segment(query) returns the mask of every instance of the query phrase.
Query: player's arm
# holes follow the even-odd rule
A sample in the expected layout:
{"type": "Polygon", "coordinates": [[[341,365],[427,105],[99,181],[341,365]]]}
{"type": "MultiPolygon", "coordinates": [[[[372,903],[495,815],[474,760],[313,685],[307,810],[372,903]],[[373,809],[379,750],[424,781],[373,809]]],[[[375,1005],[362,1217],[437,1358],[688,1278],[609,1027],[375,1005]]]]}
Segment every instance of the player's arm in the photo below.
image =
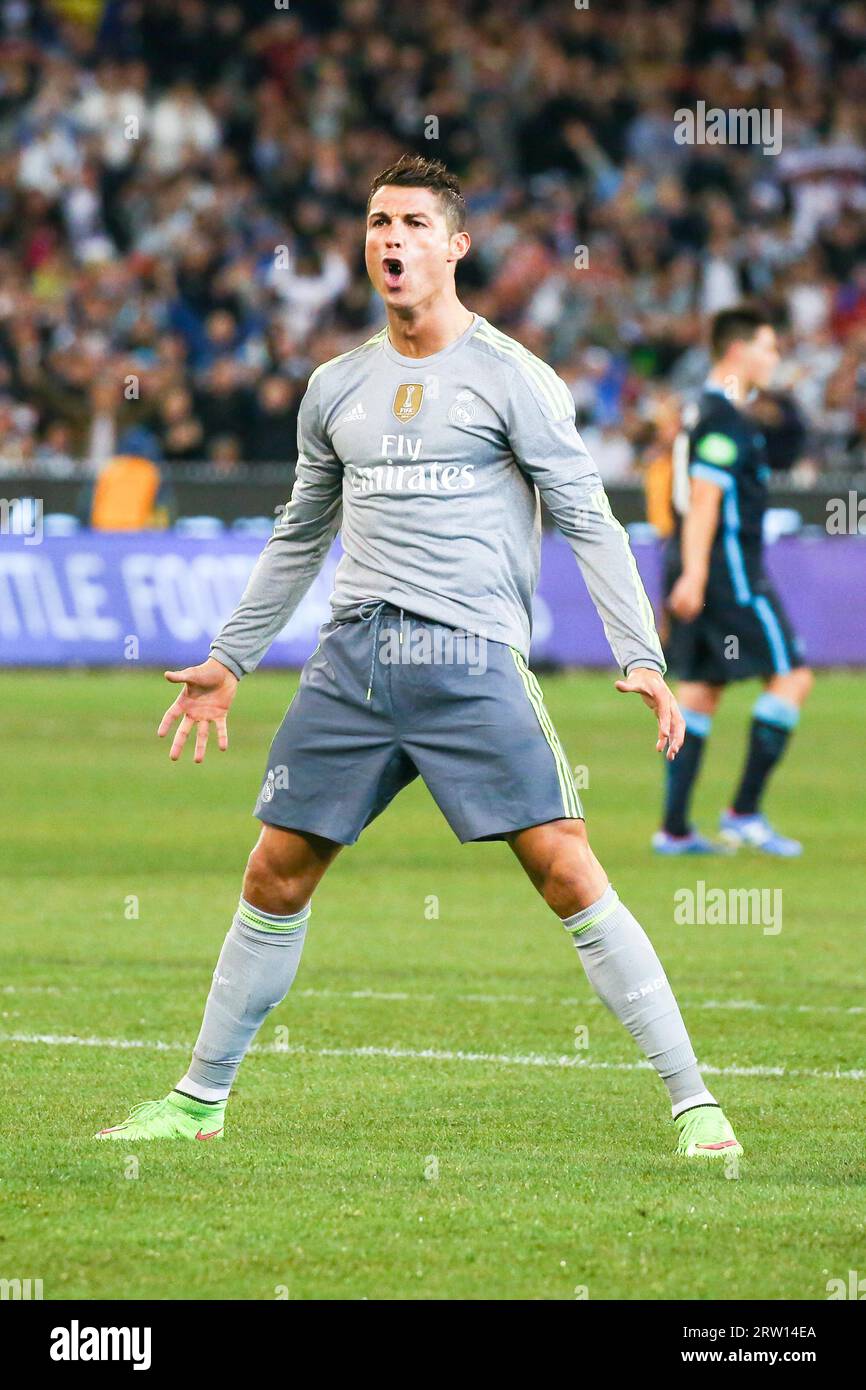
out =
{"type": "Polygon", "coordinates": [[[298,462],[292,494],[256,564],[239,603],[212,643],[210,659],[197,666],[165,673],[168,680],[184,687],[159,724],[159,737],[166,736],[176,718],[182,718],[169,753],[173,761],[179,758],[190,731],[196,726],[195,762],[204,758],[210,722],[216,725],[220,750],[228,746],[226,718],[241,676],[255,669],[272,642],[286,624],[321,569],[340,524],[342,504],[342,469],[320,424],[320,383],[317,379],[308,390],[301,405],[298,426],[298,462]]]}
{"type": "Polygon", "coordinates": [[[668,597],[668,606],[675,616],[686,622],[692,621],[700,612],[703,607],[713,541],[718,527],[722,490],[718,484],[705,478],[693,476],[691,480],[689,510],[683,522],[681,541],[682,570],[668,597]]]}
{"type": "Polygon", "coordinates": [[[571,546],[615,658],[625,678],[616,682],[617,691],[639,694],[656,715],[658,723],[657,748],[672,759],[681,747],[686,732],[679,708],[664,679],[666,665],[656,630],[652,608],[641,581],[625,532],[612,513],[604,487],[575,426],[574,405],[567,387],[552,374],[530,379],[518,368],[513,374],[508,423],[509,441],[520,468],[535,483],[557,526],[571,546]]]}
{"type": "Polygon", "coordinates": [[[718,526],[723,492],[735,486],[736,473],[740,460],[740,450],[737,440],[723,430],[705,427],[697,429],[689,441],[689,508],[684,520],[681,537],[681,553],[682,571],[668,598],[668,606],[674,615],[684,622],[693,621],[703,608],[713,543],[718,526]]]}

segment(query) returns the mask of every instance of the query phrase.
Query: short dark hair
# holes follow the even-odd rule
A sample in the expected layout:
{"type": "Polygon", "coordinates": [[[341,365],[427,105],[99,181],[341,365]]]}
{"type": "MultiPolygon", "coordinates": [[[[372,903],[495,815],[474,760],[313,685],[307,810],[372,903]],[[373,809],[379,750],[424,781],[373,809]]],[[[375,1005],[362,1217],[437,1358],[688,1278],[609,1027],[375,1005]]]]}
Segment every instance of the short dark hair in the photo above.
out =
{"type": "Polygon", "coordinates": [[[437,193],[451,233],[464,230],[466,222],[466,206],[457,177],[449,171],[444,163],[437,159],[428,159],[420,155],[404,154],[401,158],[380,172],[372,181],[367,202],[367,213],[375,193],[380,188],[387,185],[428,188],[437,193]]]}
{"type": "Polygon", "coordinates": [[[740,305],[717,312],[711,321],[710,338],[711,357],[715,362],[723,357],[735,341],[751,341],[762,326],[772,326],[772,318],[755,305],[740,305]]]}

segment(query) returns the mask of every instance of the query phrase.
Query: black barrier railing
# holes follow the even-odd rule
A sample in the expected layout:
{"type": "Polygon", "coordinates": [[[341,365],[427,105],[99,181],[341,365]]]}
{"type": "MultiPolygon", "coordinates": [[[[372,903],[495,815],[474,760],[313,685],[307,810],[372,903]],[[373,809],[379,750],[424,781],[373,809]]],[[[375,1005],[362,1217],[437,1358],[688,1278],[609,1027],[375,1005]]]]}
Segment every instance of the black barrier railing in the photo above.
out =
{"type": "MultiPolygon", "coordinates": [[[[294,474],[294,464],[243,466],[229,475],[220,474],[210,465],[189,465],[164,471],[169,487],[169,513],[172,519],[208,515],[227,523],[246,517],[272,517],[281,509],[290,495],[294,474]]],[[[92,480],[29,474],[0,472],[0,502],[23,498],[37,498],[44,514],[61,513],[75,515],[86,525],[89,516],[92,480]]],[[[795,509],[807,525],[825,525],[829,503],[834,499],[866,496],[866,473],[822,475],[816,484],[808,488],[793,486],[785,474],[779,474],[771,489],[771,505],[795,509]]],[[[607,490],[615,516],[625,525],[646,519],[644,492],[640,482],[607,485],[607,490]]]]}

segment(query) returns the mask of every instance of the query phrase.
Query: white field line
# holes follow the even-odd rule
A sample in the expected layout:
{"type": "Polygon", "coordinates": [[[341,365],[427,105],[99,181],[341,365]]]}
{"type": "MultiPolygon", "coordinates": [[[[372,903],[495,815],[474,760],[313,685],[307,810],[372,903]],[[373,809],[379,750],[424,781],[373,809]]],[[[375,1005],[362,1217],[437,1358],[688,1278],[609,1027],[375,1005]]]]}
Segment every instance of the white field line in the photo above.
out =
{"type": "MultiPolygon", "coordinates": [[[[601,1003],[595,996],[554,998],[516,994],[483,993],[453,994],[358,989],[345,991],[322,988],[295,989],[291,991],[290,998],[365,1000],[377,1002],[425,1002],[443,1004],[462,1003],[492,1005],[504,1004],[577,1008],[594,1007],[601,1003]]],[[[734,1011],[772,1013],[835,1014],[853,1016],[866,1014],[866,1006],[846,1006],[830,1004],[763,1003],[752,1000],[730,999],[680,1000],[682,1011],[734,1011]]],[[[0,988],[0,995],[27,994],[43,994],[59,997],[69,993],[84,993],[82,986],[23,986],[7,985],[0,988]]],[[[130,985],[100,991],[101,997],[129,994],[142,995],[141,985],[130,985]]]]}
{"type": "MultiPolygon", "coordinates": [[[[555,999],[521,995],[476,993],[452,995],[399,992],[382,992],[368,989],[345,991],[309,988],[293,990],[290,997],[354,999],[389,1002],[396,1001],[448,1003],[509,1004],[532,1006],[584,1007],[600,1005],[601,1001],[595,996],[559,998],[555,999]]],[[[866,1014],[866,1006],[816,1005],[788,1003],[768,1004],[750,1000],[728,1000],[709,999],[680,1002],[684,1011],[706,1010],[721,1011],[787,1012],[857,1015],[866,1014]]]]}
{"type": "MultiPolygon", "coordinates": [[[[629,1072],[653,1069],[648,1061],[620,1062],[595,1061],[567,1054],[558,1056],[534,1053],[509,1054],[432,1048],[422,1049],[394,1046],[327,1047],[313,1048],[304,1045],[254,1044],[250,1051],[260,1054],[297,1055],[325,1058],[381,1058],[443,1062],[489,1063],[502,1066],[525,1066],[547,1068],[629,1072]]],[[[190,1053],[190,1043],[140,1039],[88,1037],[56,1034],[0,1033],[0,1044],[15,1043],[49,1046],[72,1046],[96,1048],[190,1053]]],[[[706,1075],[753,1077],[776,1077],[866,1081],[866,1069],[832,1070],[791,1068],[761,1065],[750,1066],[730,1065],[722,1067],[699,1063],[700,1070],[706,1075]]]]}

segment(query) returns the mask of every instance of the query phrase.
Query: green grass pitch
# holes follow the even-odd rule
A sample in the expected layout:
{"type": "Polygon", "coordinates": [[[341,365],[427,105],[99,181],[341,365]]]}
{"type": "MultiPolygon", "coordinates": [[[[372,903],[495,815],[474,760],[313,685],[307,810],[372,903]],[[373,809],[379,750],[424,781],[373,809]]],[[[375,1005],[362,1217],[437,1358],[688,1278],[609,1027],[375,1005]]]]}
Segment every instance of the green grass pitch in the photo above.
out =
{"type": "MultiPolygon", "coordinates": [[[[863,891],[862,675],[823,676],[767,803],[770,815],[807,845],[804,860],[663,861],[649,855],[661,775],[650,714],[636,698],[617,695],[610,675],[573,674],[541,682],[571,762],[589,769],[584,797],[592,843],[619,892],[651,934],[679,996],[701,1063],[732,1072],[708,1077],[747,1150],[738,1172],[677,1160],[665,1092],[614,1019],[594,1001],[571,943],[502,844],[460,847],[418,782],[337,862],[319,890],[296,989],[271,1017],[241,1072],[222,1145],[97,1145],[92,1132],[124,1117],[131,1103],[163,1095],[182,1073],[257,827],[250,815],[271,736],[295,688],[295,675],[262,674],[242,684],[232,717],[230,753],[172,766],[154,728],[172,695],[157,673],[5,673],[0,678],[4,815],[2,882],[2,1136],[0,1277],[42,1278],[45,1298],[383,1299],[826,1298],[826,1281],[866,1269],[863,891]],[[702,880],[709,886],[782,889],[783,929],[773,936],[757,925],[677,925],[673,894],[702,880]]],[[[734,690],[717,722],[696,809],[710,830],[739,770],[752,689],[734,690]]]]}

